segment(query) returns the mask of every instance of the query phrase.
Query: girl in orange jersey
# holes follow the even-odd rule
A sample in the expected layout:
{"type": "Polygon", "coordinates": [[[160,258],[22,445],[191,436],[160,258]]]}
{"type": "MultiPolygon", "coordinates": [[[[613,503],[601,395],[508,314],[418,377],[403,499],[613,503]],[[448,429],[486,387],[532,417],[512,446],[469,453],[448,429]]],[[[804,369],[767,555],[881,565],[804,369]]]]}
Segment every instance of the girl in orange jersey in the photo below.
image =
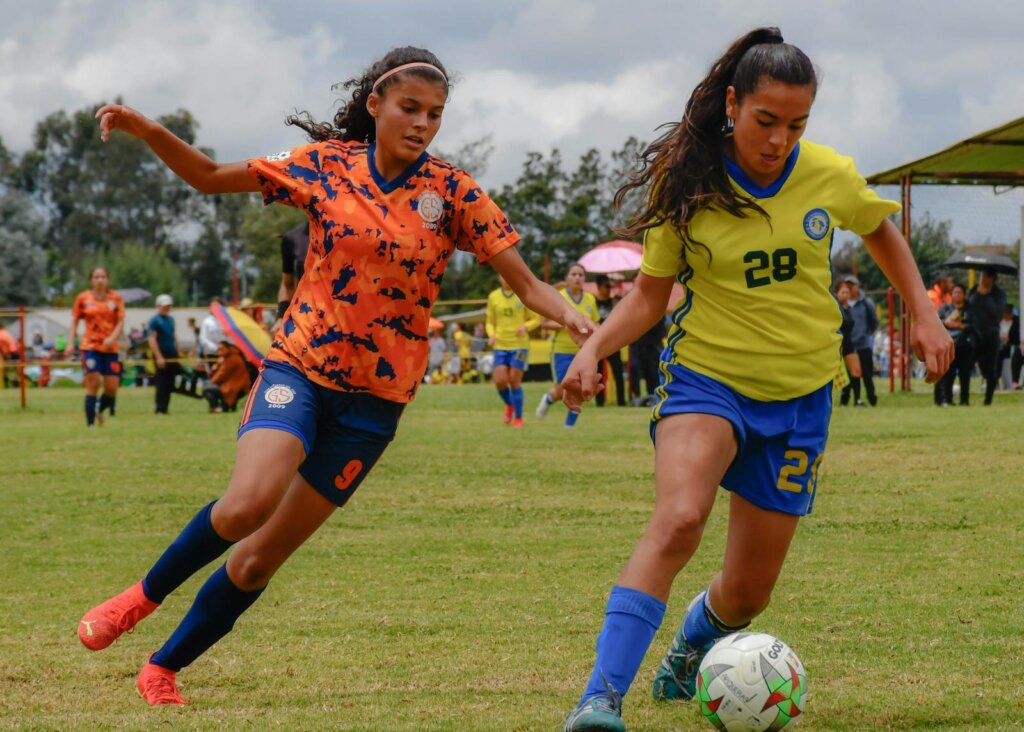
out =
{"type": "Polygon", "coordinates": [[[97,266],[90,272],[90,289],[83,291],[76,297],[72,310],[72,323],[65,355],[72,356],[79,321],[85,321],[85,331],[80,345],[86,393],[85,402],[85,414],[88,427],[94,427],[96,423],[102,425],[107,411],[113,416],[115,411],[117,391],[122,371],[119,355],[118,340],[122,332],[125,313],[123,301],[119,294],[109,287],[109,274],[105,267],[97,266]],[[103,394],[99,398],[97,410],[97,398],[102,378],[103,394]]]}
{"type": "Polygon", "coordinates": [[[313,143],[267,158],[219,165],[157,123],[122,105],[106,105],[97,111],[104,140],[115,129],[142,139],[178,175],[203,193],[261,192],[266,203],[279,202],[305,209],[310,221],[310,249],[304,271],[243,413],[232,478],[224,496],[200,510],[140,582],[85,614],[79,627],[80,640],[91,650],[104,648],[154,610],[183,581],[235,544],[227,562],[210,576],[172,637],[143,666],[136,685],[149,704],[185,704],[176,687],[176,674],[228,632],[238,617],[254,602],[283,563],[353,493],[393,438],[402,409],[413,397],[428,365],[428,317],[448,261],[456,248],[469,251],[498,270],[529,308],[561,323],[582,342],[593,326],[553,289],[535,278],[514,249],[519,237],[502,212],[467,174],[426,152],[440,125],[449,90],[446,70],[430,51],[408,47],[393,50],[345,85],[353,94],[331,123],[314,122],[306,114],[287,119],[306,131],[313,143]]]}

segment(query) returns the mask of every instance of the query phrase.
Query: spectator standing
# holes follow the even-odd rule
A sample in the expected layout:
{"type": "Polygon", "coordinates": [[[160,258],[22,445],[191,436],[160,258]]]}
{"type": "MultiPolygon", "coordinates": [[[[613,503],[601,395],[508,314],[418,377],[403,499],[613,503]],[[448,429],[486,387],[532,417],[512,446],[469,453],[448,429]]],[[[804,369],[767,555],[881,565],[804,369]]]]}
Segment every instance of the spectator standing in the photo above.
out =
{"type": "Polygon", "coordinates": [[[659,383],[659,366],[660,358],[667,332],[663,316],[657,320],[654,325],[629,346],[629,374],[631,391],[638,406],[645,403],[645,398],[653,395],[659,383]],[[645,382],[646,391],[641,392],[640,380],[645,382]]]}
{"type": "Polygon", "coordinates": [[[931,288],[927,292],[929,298],[934,306],[938,309],[944,304],[951,302],[951,290],[954,283],[953,277],[947,273],[943,272],[936,277],[931,288]]]}
{"type": "Polygon", "coordinates": [[[309,221],[288,231],[281,237],[281,257],[282,263],[281,270],[282,274],[278,294],[278,307],[275,321],[272,327],[272,332],[276,332],[280,326],[295,291],[297,282],[301,279],[304,271],[304,265],[309,247],[309,221]]]}
{"type": "Polygon", "coordinates": [[[445,354],[447,349],[447,345],[445,339],[438,331],[434,330],[429,333],[428,338],[429,349],[427,377],[432,383],[435,379],[435,375],[441,371],[444,365],[445,354]]]}
{"type": "Polygon", "coordinates": [[[977,330],[978,340],[974,355],[975,360],[986,383],[984,405],[991,404],[998,378],[998,367],[1000,363],[1000,349],[999,326],[1007,301],[1006,293],[996,284],[996,273],[990,269],[981,270],[979,284],[972,289],[967,298],[967,308],[970,320],[977,330]]]}
{"type": "MultiPolygon", "coordinates": [[[[615,351],[599,364],[599,369],[603,374],[607,368],[615,382],[617,406],[625,406],[626,397],[621,352],[615,351]]],[[[595,279],[596,291],[596,300],[598,309],[599,323],[603,323],[610,314],[616,302],[611,294],[611,282],[607,275],[599,274],[595,279]]],[[[595,398],[596,405],[600,407],[604,405],[606,398],[605,391],[601,390],[595,398]]]]}
{"type": "Polygon", "coordinates": [[[936,406],[951,406],[953,402],[953,386],[958,375],[960,387],[960,405],[969,405],[970,384],[974,361],[974,344],[977,339],[976,333],[968,319],[968,314],[965,308],[966,295],[964,286],[955,283],[950,291],[951,301],[940,306],[938,314],[954,343],[955,352],[953,361],[946,373],[936,384],[935,401],[936,406]]]}
{"type": "Polygon", "coordinates": [[[155,386],[155,413],[167,415],[170,397],[176,377],[180,372],[180,365],[177,360],[179,355],[179,348],[175,333],[175,324],[170,312],[173,305],[172,297],[168,294],[159,294],[156,299],[158,313],[151,318],[148,324],[150,349],[156,365],[155,386]]]}
{"type": "Polygon", "coordinates": [[[849,310],[853,324],[851,335],[852,345],[861,363],[861,375],[858,379],[851,376],[851,383],[841,391],[840,405],[848,405],[852,391],[855,406],[865,406],[861,399],[861,384],[863,383],[866,398],[869,405],[876,406],[877,397],[873,380],[873,360],[872,341],[879,324],[875,303],[861,291],[859,279],[852,274],[844,277],[842,281],[850,286],[849,310]]]}

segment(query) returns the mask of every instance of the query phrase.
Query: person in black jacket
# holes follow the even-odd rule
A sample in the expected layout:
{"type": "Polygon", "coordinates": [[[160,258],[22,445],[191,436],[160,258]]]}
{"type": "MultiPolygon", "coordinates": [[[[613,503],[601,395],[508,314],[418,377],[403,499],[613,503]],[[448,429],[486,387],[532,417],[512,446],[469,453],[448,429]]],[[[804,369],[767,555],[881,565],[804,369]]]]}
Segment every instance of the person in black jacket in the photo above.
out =
{"type": "Polygon", "coordinates": [[[879,326],[875,303],[861,292],[859,279],[852,274],[844,277],[842,281],[850,286],[850,297],[848,307],[853,324],[851,335],[852,344],[861,364],[861,378],[851,377],[850,384],[842,390],[840,404],[845,406],[849,403],[851,391],[853,395],[855,406],[865,406],[860,399],[862,382],[868,403],[873,406],[878,402],[873,381],[873,337],[879,326]]]}
{"type": "Polygon", "coordinates": [[[983,269],[981,273],[979,284],[974,287],[968,295],[966,307],[970,320],[978,331],[978,341],[975,351],[975,360],[982,375],[986,382],[985,397],[984,401],[985,405],[991,404],[999,375],[1000,355],[999,323],[1007,302],[1007,295],[996,283],[996,273],[990,269],[983,269]]]}
{"type": "Polygon", "coordinates": [[[297,282],[302,278],[305,261],[309,246],[309,221],[286,232],[281,239],[282,276],[279,288],[277,316],[271,330],[275,333],[281,324],[286,311],[294,294],[297,282]]]}

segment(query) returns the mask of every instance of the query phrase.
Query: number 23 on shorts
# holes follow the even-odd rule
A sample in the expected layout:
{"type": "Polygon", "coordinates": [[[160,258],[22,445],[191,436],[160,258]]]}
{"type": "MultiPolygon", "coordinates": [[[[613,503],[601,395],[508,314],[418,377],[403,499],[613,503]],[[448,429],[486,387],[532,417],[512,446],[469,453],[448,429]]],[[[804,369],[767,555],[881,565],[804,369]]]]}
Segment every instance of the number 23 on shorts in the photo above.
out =
{"type": "Polygon", "coordinates": [[[805,486],[808,493],[813,493],[817,483],[818,471],[824,453],[819,453],[812,463],[810,462],[808,454],[801,450],[792,449],[785,452],[783,458],[787,461],[792,461],[782,466],[777,477],[776,487],[781,490],[797,493],[803,492],[805,486]]]}

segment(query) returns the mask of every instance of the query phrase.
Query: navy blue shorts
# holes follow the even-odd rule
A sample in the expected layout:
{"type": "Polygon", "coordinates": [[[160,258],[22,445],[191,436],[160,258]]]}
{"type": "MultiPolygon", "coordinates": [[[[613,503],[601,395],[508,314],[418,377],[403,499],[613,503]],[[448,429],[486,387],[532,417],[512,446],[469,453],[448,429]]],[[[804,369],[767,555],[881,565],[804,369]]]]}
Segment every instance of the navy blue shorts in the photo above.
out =
{"type": "Polygon", "coordinates": [[[105,353],[94,350],[85,350],[82,355],[83,370],[85,374],[97,372],[104,376],[120,376],[122,372],[122,367],[120,362],[118,353],[105,353]]]}
{"type": "Polygon", "coordinates": [[[680,365],[661,363],[661,383],[656,393],[659,399],[652,413],[651,436],[654,441],[657,421],[672,414],[699,413],[717,415],[732,423],[737,438],[738,452],[722,479],[721,486],[761,508],[801,516],[811,513],[818,483],[818,475],[827,440],[832,407],[832,381],[806,396],[783,401],[760,401],[752,399],[711,378],[680,365]]]}
{"type": "Polygon", "coordinates": [[[300,475],[328,500],[339,506],[344,505],[367,475],[393,439],[405,404],[389,401],[367,393],[338,391],[315,384],[297,369],[286,363],[264,361],[260,374],[252,388],[239,426],[238,437],[252,429],[278,429],[293,434],[302,441],[307,456],[299,468],[300,475]]]}
{"type": "Polygon", "coordinates": [[[553,379],[556,385],[560,383],[565,376],[576,354],[553,353],[551,363],[553,379]]]}
{"type": "Polygon", "coordinates": [[[505,366],[517,369],[521,371],[525,370],[528,353],[528,349],[517,349],[509,350],[501,349],[494,351],[494,368],[501,366],[505,366]]]}

